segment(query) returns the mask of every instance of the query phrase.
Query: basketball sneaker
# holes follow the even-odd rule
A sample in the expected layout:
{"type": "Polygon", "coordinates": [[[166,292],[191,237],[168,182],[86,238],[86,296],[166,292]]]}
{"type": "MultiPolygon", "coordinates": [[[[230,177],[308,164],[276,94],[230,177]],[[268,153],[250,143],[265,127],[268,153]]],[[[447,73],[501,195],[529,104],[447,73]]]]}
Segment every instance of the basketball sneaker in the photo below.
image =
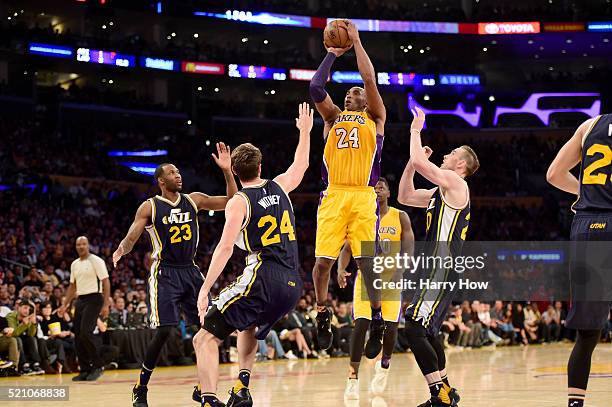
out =
{"type": "Polygon", "coordinates": [[[457,407],[457,405],[451,398],[451,403],[449,404],[445,403],[438,397],[431,397],[431,398],[424,403],[423,403],[416,407],[457,407]]]}
{"type": "Polygon", "coordinates": [[[358,400],[359,398],[359,380],[356,378],[348,378],[344,394],[344,399],[347,400],[358,400]]]}
{"type": "Polygon", "coordinates": [[[148,390],[147,386],[134,386],[132,393],[132,399],[133,407],[148,407],[147,398],[147,394],[148,390]]]}
{"type": "Polygon", "coordinates": [[[332,344],[333,336],[331,329],[331,317],[329,309],[325,307],[325,310],[318,312],[316,317],[317,327],[317,337],[320,350],[326,350],[330,348],[332,344]]]}
{"type": "Polygon", "coordinates": [[[457,390],[458,389],[453,388],[452,387],[448,393],[450,399],[453,404],[453,405],[457,405],[461,398],[457,390]]]}
{"type": "Polygon", "coordinates": [[[389,369],[385,369],[381,367],[381,362],[380,360],[376,362],[374,370],[376,370],[371,383],[371,389],[372,393],[377,394],[381,394],[385,392],[388,377],[389,369]]]}
{"type": "Polygon", "coordinates": [[[192,395],[192,400],[196,402],[201,404],[202,401],[201,394],[200,386],[199,385],[195,385],[194,388],[192,395]]]}
{"type": "Polygon", "coordinates": [[[242,387],[239,391],[235,393],[233,388],[229,391],[230,397],[226,405],[228,407],[253,407],[253,400],[249,391],[248,387],[242,387]]]}
{"type": "Polygon", "coordinates": [[[369,337],[365,347],[365,354],[368,359],[374,359],[381,352],[383,343],[383,339],[386,327],[386,322],[382,319],[372,319],[370,323],[369,331],[370,331],[369,337]]]}

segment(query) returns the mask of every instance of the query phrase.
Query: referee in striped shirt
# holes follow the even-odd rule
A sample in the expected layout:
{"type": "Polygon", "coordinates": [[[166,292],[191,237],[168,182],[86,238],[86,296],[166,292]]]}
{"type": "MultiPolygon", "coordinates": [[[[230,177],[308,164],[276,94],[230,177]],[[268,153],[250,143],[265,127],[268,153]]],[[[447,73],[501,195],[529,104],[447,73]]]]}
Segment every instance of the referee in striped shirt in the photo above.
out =
{"type": "Polygon", "coordinates": [[[102,374],[102,368],[104,364],[97,352],[93,339],[93,332],[95,328],[98,316],[107,317],[109,308],[110,288],[109,274],[105,263],[100,257],[90,253],[88,240],[86,236],[81,236],[76,239],[76,247],[79,257],[71,265],[70,284],[62,307],[65,311],[76,296],[78,297],[75,306],[74,326],[76,350],[80,367],[80,374],[74,377],[72,381],[96,381],[102,374]]]}

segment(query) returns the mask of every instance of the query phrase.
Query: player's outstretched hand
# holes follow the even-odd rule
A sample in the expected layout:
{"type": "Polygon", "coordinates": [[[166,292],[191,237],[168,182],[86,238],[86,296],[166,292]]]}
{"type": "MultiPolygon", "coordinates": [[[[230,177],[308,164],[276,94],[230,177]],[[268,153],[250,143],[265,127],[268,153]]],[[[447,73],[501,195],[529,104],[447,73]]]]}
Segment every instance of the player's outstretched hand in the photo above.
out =
{"type": "Polygon", "coordinates": [[[344,48],[328,47],[326,48],[328,52],[329,52],[333,53],[336,57],[340,57],[341,56],[353,47],[353,43],[349,46],[344,48]]]}
{"type": "Polygon", "coordinates": [[[351,276],[351,273],[349,273],[345,270],[340,270],[339,268],[338,273],[337,280],[340,287],[341,288],[345,288],[347,285],[347,277],[351,276]]]}
{"type": "Polygon", "coordinates": [[[299,105],[299,109],[298,118],[296,118],[296,127],[301,131],[299,132],[304,132],[309,134],[312,129],[313,125],[313,121],[314,113],[313,109],[311,109],[308,103],[304,102],[299,105]]]}
{"type": "Polygon", "coordinates": [[[351,20],[346,19],[344,20],[347,25],[347,32],[349,37],[353,43],[359,42],[360,41],[359,32],[356,26],[351,20]]]}
{"type": "Polygon", "coordinates": [[[208,310],[209,297],[208,299],[209,294],[207,291],[202,288],[199,293],[197,302],[198,314],[198,315],[200,319],[200,323],[203,324],[204,322],[204,318],[208,310]]]}
{"type": "Polygon", "coordinates": [[[114,268],[116,268],[118,262],[124,254],[124,251],[122,246],[120,244],[119,246],[115,252],[113,253],[112,258],[114,268]]]}
{"type": "Polygon", "coordinates": [[[420,107],[415,107],[414,109],[410,109],[414,117],[411,126],[411,132],[416,131],[416,132],[420,132],[423,128],[425,121],[425,114],[422,109],[418,108],[420,107]]]}
{"type": "Polygon", "coordinates": [[[217,156],[213,153],[211,154],[217,165],[224,171],[230,171],[231,167],[231,151],[229,146],[227,146],[222,142],[218,142],[216,144],[217,152],[217,156]]]}

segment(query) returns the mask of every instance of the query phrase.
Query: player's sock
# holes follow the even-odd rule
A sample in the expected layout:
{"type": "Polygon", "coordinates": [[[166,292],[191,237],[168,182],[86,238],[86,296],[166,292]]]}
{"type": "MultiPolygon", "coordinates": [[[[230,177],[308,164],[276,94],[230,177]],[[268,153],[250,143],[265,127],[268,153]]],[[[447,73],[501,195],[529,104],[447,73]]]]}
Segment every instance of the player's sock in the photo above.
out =
{"type": "Polygon", "coordinates": [[[233,387],[233,390],[235,394],[243,388],[248,388],[249,386],[251,372],[247,369],[241,369],[238,376],[238,380],[236,383],[233,387]]]}
{"type": "Polygon", "coordinates": [[[449,398],[448,392],[444,387],[444,383],[441,381],[429,384],[429,388],[431,396],[439,398],[442,403],[451,405],[449,404],[451,404],[450,396],[449,398]]]}
{"type": "Polygon", "coordinates": [[[584,405],[585,396],[573,394],[570,394],[568,400],[568,407],[583,407],[584,405]]]}
{"type": "Polygon", "coordinates": [[[147,386],[151,376],[153,372],[153,369],[150,369],[146,367],[144,363],[143,362],[142,366],[138,381],[137,386],[147,386]]]}
{"type": "Polygon", "coordinates": [[[390,365],[391,356],[383,354],[381,361],[381,367],[384,369],[389,369],[390,365]]]}
{"type": "Polygon", "coordinates": [[[371,308],[371,314],[373,321],[374,319],[378,320],[382,319],[382,311],[381,307],[376,308],[372,307],[371,308]]]}
{"type": "Polygon", "coordinates": [[[447,375],[443,375],[441,378],[442,381],[444,385],[446,390],[449,391],[451,390],[451,387],[449,383],[448,377],[447,375]]]}
{"type": "Polygon", "coordinates": [[[202,393],[202,406],[205,407],[216,407],[221,406],[221,402],[220,401],[217,397],[215,393],[202,393]]]}

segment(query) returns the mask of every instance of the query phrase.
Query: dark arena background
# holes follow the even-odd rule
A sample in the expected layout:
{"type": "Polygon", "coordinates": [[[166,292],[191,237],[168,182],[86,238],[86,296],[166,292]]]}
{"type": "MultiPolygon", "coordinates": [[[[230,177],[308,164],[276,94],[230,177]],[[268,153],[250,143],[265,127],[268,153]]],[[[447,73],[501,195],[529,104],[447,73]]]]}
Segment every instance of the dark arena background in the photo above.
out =
{"type": "MultiPolygon", "coordinates": [[[[139,406],[131,397],[156,329],[150,329],[151,270],[156,266],[150,239],[143,235],[115,267],[112,256],[127,232],[141,203],[161,192],[152,174],[161,163],[172,163],[182,172],[182,193],[200,191],[211,196],[226,194],[224,176],[211,156],[222,141],[232,149],[249,141],[262,151],[261,178],[272,179],[292,165],[299,134],[295,121],[301,101],[315,107],[309,92],[309,83],[327,52],[323,44],[323,29],[334,19],[351,19],[376,71],[375,80],[387,110],[381,172],[390,186],[389,204],[409,214],[416,241],[425,240],[426,210],[397,203],[399,182],[410,155],[412,109],[419,107],[427,114],[421,142],[434,150],[430,160],[438,166],[452,149],[469,144],[479,156],[480,170],[469,179],[471,215],[467,241],[569,241],[575,197],[547,183],[547,171],[555,156],[584,121],[612,111],[612,2],[608,0],[303,0],[208,1],[192,0],[1,0],[0,5],[0,353],[0,398],[2,405],[139,406]],[[77,355],[84,351],[74,319],[77,305],[68,304],[79,236],[86,236],[89,252],[104,260],[111,288],[91,337],[103,371],[74,382],[84,362],[77,355]]],[[[427,385],[415,361],[401,317],[386,389],[376,392],[370,384],[381,365],[364,357],[356,390],[348,391],[350,339],[353,328],[354,261],[349,267],[348,287],[341,289],[333,266],[326,305],[331,308],[334,342],[323,351],[317,341],[315,292],[313,277],[319,196],[326,187],[320,176],[325,143],[321,116],[315,109],[308,166],[301,185],[291,193],[303,291],[295,309],[276,323],[267,338],[259,342],[249,387],[255,406],[417,406],[428,397],[427,385]]],[[[567,362],[578,335],[564,323],[570,307],[569,295],[546,295],[544,284],[539,294],[532,288],[505,298],[470,298],[450,305],[440,335],[447,353],[447,371],[451,386],[461,393],[460,407],[567,406],[567,362]]],[[[193,338],[200,326],[188,324],[183,314],[168,336],[148,385],[148,406],[190,406],[198,379],[193,338]]],[[[609,316],[592,359],[586,406],[612,406],[612,320],[609,316]]],[[[224,212],[207,210],[198,213],[199,234],[195,262],[205,277],[224,227],[224,212]]],[[[363,86],[353,49],[335,60],[325,89],[339,107],[350,87],[363,86]]],[[[526,284],[546,260],[554,262],[557,252],[531,250],[498,259],[496,273],[502,280],[515,272],[526,284]],[[512,263],[522,253],[534,262],[512,263]]],[[[219,384],[216,393],[224,403],[240,372],[235,334],[219,344],[219,384]]],[[[211,290],[213,298],[244,273],[244,252],[237,247],[211,290]]],[[[609,175],[612,155],[603,154],[598,170],[609,175]]],[[[431,183],[417,174],[416,188],[433,188],[431,183]]],[[[98,292],[104,292],[98,275],[98,292]]]]}

